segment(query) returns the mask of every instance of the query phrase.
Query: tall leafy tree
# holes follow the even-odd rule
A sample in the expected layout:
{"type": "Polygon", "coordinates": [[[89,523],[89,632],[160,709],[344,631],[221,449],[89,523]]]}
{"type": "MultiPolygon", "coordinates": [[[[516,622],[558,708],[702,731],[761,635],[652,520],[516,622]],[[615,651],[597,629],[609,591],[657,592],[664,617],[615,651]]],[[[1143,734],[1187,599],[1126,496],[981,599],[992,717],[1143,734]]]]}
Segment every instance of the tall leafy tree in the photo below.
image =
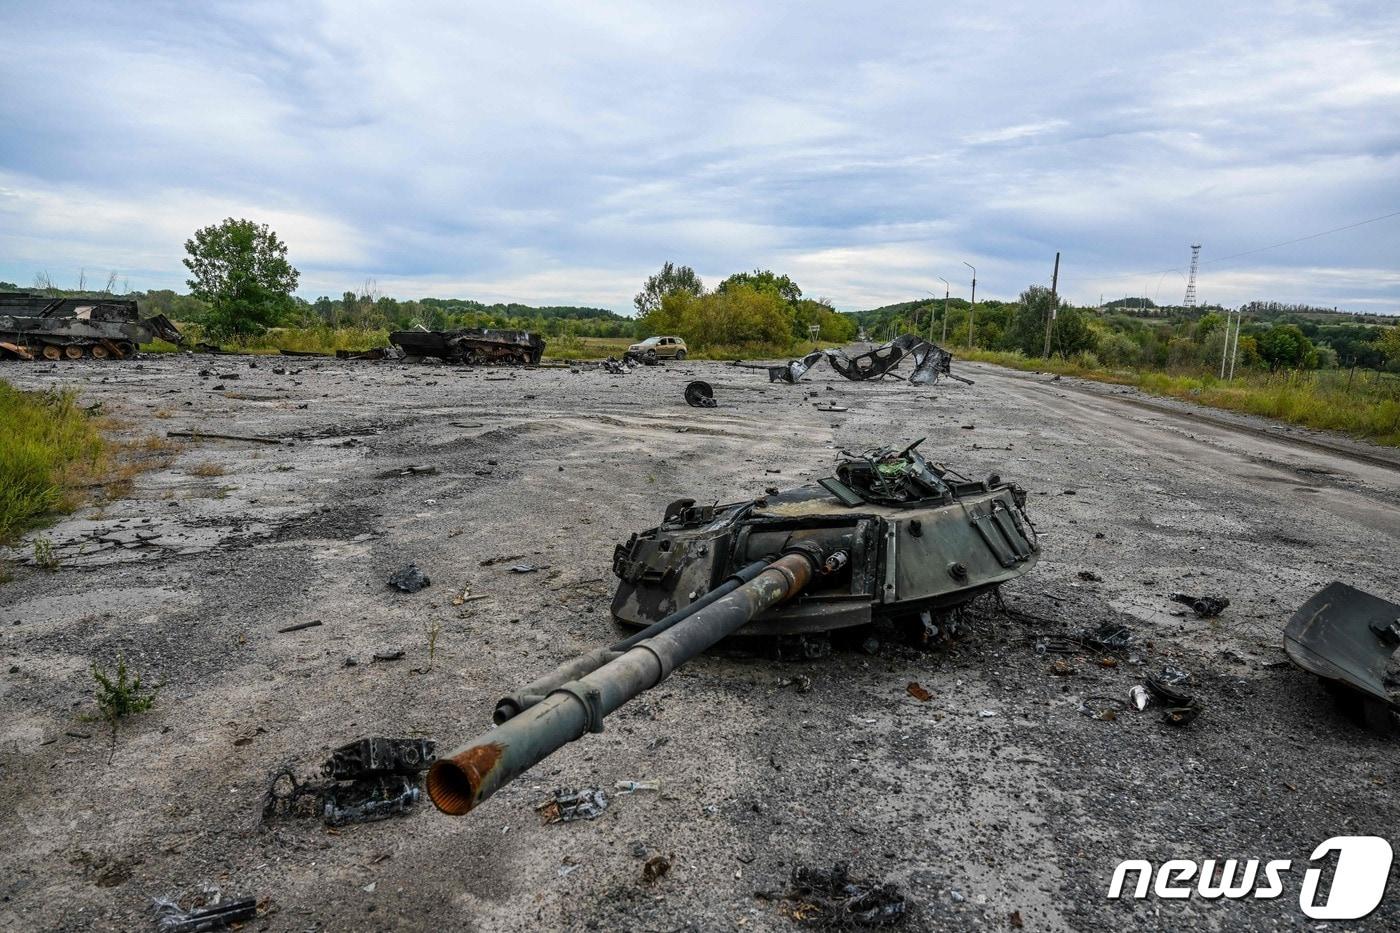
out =
{"type": "Polygon", "coordinates": [[[795,282],[786,275],[779,275],[769,270],[756,270],[751,273],[736,273],[723,280],[717,288],[717,292],[723,292],[738,286],[746,286],[759,291],[775,291],[784,301],[795,302],[801,298],[802,291],[795,282]]]}
{"type": "Polygon", "coordinates": [[[199,229],[185,245],[188,256],[182,261],[193,276],[186,282],[194,295],[210,305],[206,325],[212,334],[223,337],[245,337],[259,333],[278,322],[293,306],[291,294],[299,281],[299,272],[287,261],[287,247],[268,226],[244,219],[229,218],[218,224],[199,229]]]}
{"type": "Polygon", "coordinates": [[[1272,371],[1282,368],[1299,368],[1307,363],[1309,355],[1313,350],[1313,344],[1297,325],[1291,324],[1276,325],[1258,335],[1258,352],[1272,371]]]}
{"type": "Polygon", "coordinates": [[[647,279],[642,289],[634,298],[634,304],[640,316],[645,316],[660,309],[663,298],[669,294],[684,293],[698,298],[704,294],[703,282],[691,267],[682,265],[678,266],[668,260],[663,266],[661,270],[647,279]]]}

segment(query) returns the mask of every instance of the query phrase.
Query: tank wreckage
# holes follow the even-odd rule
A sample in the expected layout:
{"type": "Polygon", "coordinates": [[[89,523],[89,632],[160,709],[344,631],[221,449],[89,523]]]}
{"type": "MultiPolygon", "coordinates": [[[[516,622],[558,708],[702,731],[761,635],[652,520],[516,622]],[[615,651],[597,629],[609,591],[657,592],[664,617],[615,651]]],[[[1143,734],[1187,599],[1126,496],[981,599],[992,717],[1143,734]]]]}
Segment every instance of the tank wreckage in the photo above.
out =
{"type": "Polygon", "coordinates": [[[727,636],[791,636],[845,629],[885,618],[935,631],[959,606],[1031,570],[1040,554],[1035,530],[1025,510],[1025,491],[995,475],[973,480],[922,457],[916,442],[906,447],[843,453],[832,476],[810,484],[735,503],[700,506],[688,498],[671,503],[658,527],[633,535],[615,550],[613,568],[619,582],[611,612],[620,623],[641,629],[620,642],[577,657],[499,701],[493,717],[497,727],[433,763],[425,783],[431,799],[444,813],[465,814],[539,761],[588,732],[601,732],[604,718],[727,636]]]}
{"type": "Polygon", "coordinates": [[[0,293],[0,358],[63,360],[127,358],[135,354],[140,346],[158,337],[178,344],[183,343],[183,336],[163,314],[141,319],[136,300],[107,298],[54,298],[24,293],[0,293]]]}
{"type": "Polygon", "coordinates": [[[529,331],[473,328],[444,331],[432,331],[421,329],[395,331],[389,335],[390,342],[402,350],[406,360],[412,362],[427,357],[439,358],[445,361],[472,365],[487,364],[516,364],[535,365],[539,363],[546,346],[545,340],[529,331]]]}
{"type": "Polygon", "coordinates": [[[913,385],[935,383],[942,375],[970,385],[973,381],[951,374],[952,353],[914,334],[904,334],[864,353],[852,356],[839,349],[818,350],[782,365],[766,367],[771,382],[796,383],[814,366],[825,358],[840,375],[852,381],[861,381],[886,377],[905,378],[913,385]],[[913,371],[907,378],[893,371],[906,359],[913,360],[913,371]]]}

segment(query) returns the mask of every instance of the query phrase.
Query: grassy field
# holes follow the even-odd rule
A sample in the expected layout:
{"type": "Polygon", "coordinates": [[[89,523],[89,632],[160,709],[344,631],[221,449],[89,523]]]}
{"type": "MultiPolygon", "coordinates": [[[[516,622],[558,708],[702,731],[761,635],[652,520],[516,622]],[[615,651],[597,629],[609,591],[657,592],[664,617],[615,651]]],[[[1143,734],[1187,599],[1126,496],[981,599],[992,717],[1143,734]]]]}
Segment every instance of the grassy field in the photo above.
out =
{"type": "Polygon", "coordinates": [[[1259,415],[1312,428],[1338,431],[1388,446],[1400,446],[1400,377],[1372,371],[1328,370],[1272,373],[1250,372],[1228,382],[1210,374],[1103,369],[1074,360],[1029,358],[1013,353],[961,350],[959,358],[988,362],[1021,370],[1053,372],[1099,381],[1134,386],[1151,394],[1180,398],[1212,407],[1259,415]]]}
{"type": "Polygon", "coordinates": [[[0,543],[10,543],[25,531],[42,524],[50,515],[71,510],[82,500],[82,490],[106,469],[107,447],[94,418],[78,406],[74,393],[26,393],[0,380],[0,422],[5,428],[0,434],[0,543]]]}

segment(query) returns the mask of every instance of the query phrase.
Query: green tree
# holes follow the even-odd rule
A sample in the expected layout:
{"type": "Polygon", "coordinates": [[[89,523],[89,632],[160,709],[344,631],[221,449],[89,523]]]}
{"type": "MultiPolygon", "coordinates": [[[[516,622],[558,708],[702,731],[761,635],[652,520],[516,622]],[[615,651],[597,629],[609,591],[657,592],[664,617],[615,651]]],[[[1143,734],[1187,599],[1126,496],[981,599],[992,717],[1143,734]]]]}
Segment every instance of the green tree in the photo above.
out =
{"type": "Polygon", "coordinates": [[[266,224],[260,225],[248,220],[229,218],[219,224],[199,229],[185,245],[188,256],[183,261],[193,277],[186,282],[194,295],[210,305],[206,326],[215,337],[244,337],[260,333],[276,322],[292,308],[291,292],[297,287],[299,273],[287,260],[287,247],[266,224]]]}
{"type": "Polygon", "coordinates": [[[782,299],[789,302],[796,302],[803,296],[800,287],[786,275],[779,275],[769,270],[756,270],[751,273],[735,273],[721,282],[716,291],[723,292],[738,286],[745,286],[761,291],[773,291],[782,299]]]}
{"type": "Polygon", "coordinates": [[[1272,371],[1282,368],[1297,368],[1306,365],[1314,346],[1298,326],[1293,324],[1271,326],[1258,336],[1258,352],[1272,371]]]}
{"type": "MultiPolygon", "coordinates": [[[[1064,306],[1052,294],[1051,289],[1038,285],[1033,285],[1021,293],[1018,304],[1013,311],[1003,336],[1002,345],[1019,350],[1028,357],[1040,357],[1044,351],[1046,326],[1053,309],[1064,306]]],[[[984,311],[982,324],[986,327],[988,314],[984,311]]]]}
{"type": "Polygon", "coordinates": [[[1386,359],[1392,362],[1400,362],[1400,326],[1387,327],[1374,342],[1378,349],[1385,355],[1386,359]]]}
{"type": "Polygon", "coordinates": [[[642,289],[634,298],[634,304],[639,314],[644,317],[660,308],[662,300],[667,294],[684,293],[698,298],[704,294],[703,282],[690,266],[678,266],[668,260],[663,266],[661,270],[647,279],[642,289]]]}

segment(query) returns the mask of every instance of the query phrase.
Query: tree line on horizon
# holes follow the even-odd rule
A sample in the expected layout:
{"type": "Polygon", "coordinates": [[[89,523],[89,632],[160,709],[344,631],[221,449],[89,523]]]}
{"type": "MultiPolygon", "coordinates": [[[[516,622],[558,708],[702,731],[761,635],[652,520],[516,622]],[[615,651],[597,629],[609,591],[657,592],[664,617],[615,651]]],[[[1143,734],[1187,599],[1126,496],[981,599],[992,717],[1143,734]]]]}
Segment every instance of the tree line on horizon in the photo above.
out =
{"type": "MultiPolygon", "coordinates": [[[[310,301],[294,296],[300,274],[287,260],[287,247],[267,225],[230,218],[200,229],[185,243],[189,294],[166,289],[125,294],[145,304],[144,313],[162,313],[176,321],[197,323],[213,339],[247,339],[277,327],[381,330],[407,328],[502,327],[534,330],[548,337],[640,338],[657,334],[677,334],[697,352],[782,353],[811,342],[848,343],[861,331],[880,341],[910,330],[934,341],[1038,357],[1043,353],[1048,320],[1051,355],[1077,359],[1090,366],[1204,369],[1218,361],[1225,345],[1226,313],[1221,307],[1163,308],[1145,298],[1119,298],[1099,308],[1074,307],[1039,284],[1028,287],[1016,301],[982,300],[974,308],[964,299],[919,299],[860,312],[838,312],[827,299],[809,299],[788,275],[764,269],[734,273],[709,291],[692,267],[667,261],[634,296],[635,319],[599,307],[545,306],[433,298],[402,300],[382,294],[372,278],[337,298],[322,296],[310,301]]],[[[1321,369],[1351,366],[1400,371],[1400,326],[1362,323],[1367,317],[1307,306],[1258,301],[1244,304],[1238,362],[1247,368],[1321,369]]],[[[34,287],[48,294],[89,294],[80,278],[78,290],[65,293],[40,273],[34,287]]],[[[101,294],[114,294],[115,272],[101,294]]],[[[15,283],[0,282],[0,290],[21,290],[15,283]]]]}

